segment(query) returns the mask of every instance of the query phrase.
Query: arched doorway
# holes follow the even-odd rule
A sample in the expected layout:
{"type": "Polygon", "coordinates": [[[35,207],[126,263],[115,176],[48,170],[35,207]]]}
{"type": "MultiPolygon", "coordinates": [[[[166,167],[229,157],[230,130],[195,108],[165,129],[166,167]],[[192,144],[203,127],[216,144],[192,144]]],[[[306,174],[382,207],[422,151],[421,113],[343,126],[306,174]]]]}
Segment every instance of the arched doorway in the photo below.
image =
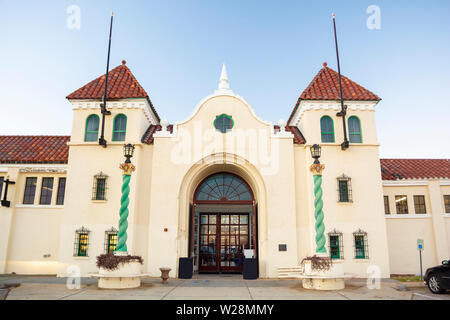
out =
{"type": "Polygon", "coordinates": [[[191,208],[190,251],[194,259],[194,269],[199,272],[213,272],[217,273],[228,272],[242,272],[244,252],[251,253],[256,259],[257,251],[257,234],[256,203],[253,192],[247,182],[237,175],[229,172],[218,172],[209,176],[199,183],[194,193],[193,204],[191,208]]]}

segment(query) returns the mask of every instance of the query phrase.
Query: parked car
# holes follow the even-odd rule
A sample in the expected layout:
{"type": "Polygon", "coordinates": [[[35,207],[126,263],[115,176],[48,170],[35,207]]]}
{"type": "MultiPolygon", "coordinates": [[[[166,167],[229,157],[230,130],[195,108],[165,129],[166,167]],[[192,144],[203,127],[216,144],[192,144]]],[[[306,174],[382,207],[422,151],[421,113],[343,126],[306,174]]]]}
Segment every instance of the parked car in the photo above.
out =
{"type": "Polygon", "coordinates": [[[432,293],[439,294],[443,293],[447,290],[450,290],[450,260],[442,260],[442,265],[434,267],[427,269],[424,278],[424,282],[432,293]]]}

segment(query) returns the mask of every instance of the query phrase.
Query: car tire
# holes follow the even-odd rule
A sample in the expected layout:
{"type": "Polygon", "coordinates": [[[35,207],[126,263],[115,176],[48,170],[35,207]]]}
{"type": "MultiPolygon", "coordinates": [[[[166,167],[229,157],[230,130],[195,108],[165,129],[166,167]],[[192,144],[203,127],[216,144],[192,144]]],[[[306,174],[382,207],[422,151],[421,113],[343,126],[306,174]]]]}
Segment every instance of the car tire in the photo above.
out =
{"type": "Polygon", "coordinates": [[[428,283],[428,287],[431,292],[435,294],[441,294],[445,292],[445,291],[441,286],[441,281],[439,276],[433,274],[429,276],[428,283]]]}

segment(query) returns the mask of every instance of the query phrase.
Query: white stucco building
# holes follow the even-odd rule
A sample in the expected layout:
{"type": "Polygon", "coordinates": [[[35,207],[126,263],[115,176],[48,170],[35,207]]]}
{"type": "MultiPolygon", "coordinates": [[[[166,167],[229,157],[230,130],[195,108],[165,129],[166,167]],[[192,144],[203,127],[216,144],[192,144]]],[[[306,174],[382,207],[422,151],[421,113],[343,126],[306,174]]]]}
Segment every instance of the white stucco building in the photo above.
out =
{"type": "Polygon", "coordinates": [[[194,257],[194,272],[242,272],[242,249],[253,249],[259,265],[259,278],[277,277],[277,267],[298,265],[302,259],[315,253],[315,229],[313,179],[309,168],[312,162],[310,147],[316,143],[322,146],[324,216],[327,253],[348,272],[366,278],[368,266],[377,265],[383,278],[394,274],[417,274],[419,270],[417,239],[425,240],[424,267],[436,265],[450,256],[450,160],[432,160],[380,159],[375,117],[379,97],[343,76],[344,101],[348,107],[345,119],[337,115],[340,109],[337,73],[325,64],[299,98],[288,120],[275,125],[259,118],[246,100],[232,90],[223,67],[218,89],[200,101],[189,118],[171,124],[160,119],[149,97],[124,62],[109,73],[107,109],[112,113],[105,116],[104,131],[107,147],[98,144],[102,129],[101,105],[106,76],[99,77],[66,97],[73,106],[72,136],[0,136],[0,195],[6,200],[0,210],[0,273],[67,275],[69,265],[79,265],[83,276],[96,271],[96,256],[114,250],[117,239],[122,176],[119,164],[123,162],[123,144],[130,143],[136,147],[132,161],[137,168],[131,177],[128,225],[128,251],[144,258],[144,272],[158,277],[160,267],[170,267],[177,274],[179,257],[194,257]],[[349,149],[341,150],[344,136],[344,122],[350,142],[349,149]],[[8,179],[16,184],[4,183],[8,179]]]}

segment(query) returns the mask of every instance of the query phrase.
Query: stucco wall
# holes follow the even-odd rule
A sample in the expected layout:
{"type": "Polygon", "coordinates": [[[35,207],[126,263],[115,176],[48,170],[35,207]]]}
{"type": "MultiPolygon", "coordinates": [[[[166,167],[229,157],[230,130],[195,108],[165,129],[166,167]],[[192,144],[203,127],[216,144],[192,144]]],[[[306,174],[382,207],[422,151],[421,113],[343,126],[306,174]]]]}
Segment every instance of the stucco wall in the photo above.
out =
{"type": "Polygon", "coordinates": [[[388,242],[391,270],[391,274],[420,274],[420,270],[419,253],[417,249],[417,239],[424,239],[423,264],[424,271],[429,267],[435,266],[438,263],[434,244],[435,240],[433,230],[432,222],[431,218],[407,219],[409,218],[399,219],[386,218],[386,222],[388,234],[388,242]]]}
{"type": "Polygon", "coordinates": [[[10,179],[17,183],[9,186],[8,198],[11,202],[11,208],[1,207],[0,212],[3,220],[0,226],[2,236],[1,247],[3,273],[30,274],[56,274],[58,259],[59,233],[61,215],[64,206],[56,205],[56,196],[58,188],[58,179],[66,176],[65,173],[52,172],[33,165],[25,165],[21,168],[14,165],[6,169],[10,179]],[[44,177],[54,178],[51,205],[40,205],[41,184],[44,177]],[[37,181],[34,204],[24,205],[23,200],[26,177],[36,177],[37,181]]]}
{"type": "Polygon", "coordinates": [[[386,223],[388,234],[388,244],[390,259],[391,273],[396,274],[420,274],[419,252],[417,250],[417,239],[424,239],[423,262],[423,270],[429,267],[435,266],[440,264],[442,260],[450,258],[450,241],[448,225],[449,218],[444,212],[444,204],[443,195],[449,192],[448,186],[442,186],[438,180],[415,180],[410,181],[385,181],[383,191],[385,196],[389,197],[390,214],[386,215],[386,223]],[[409,214],[397,214],[395,203],[395,195],[407,195],[409,214]],[[414,195],[421,195],[425,196],[426,214],[416,214],[414,206],[414,195]]]}

